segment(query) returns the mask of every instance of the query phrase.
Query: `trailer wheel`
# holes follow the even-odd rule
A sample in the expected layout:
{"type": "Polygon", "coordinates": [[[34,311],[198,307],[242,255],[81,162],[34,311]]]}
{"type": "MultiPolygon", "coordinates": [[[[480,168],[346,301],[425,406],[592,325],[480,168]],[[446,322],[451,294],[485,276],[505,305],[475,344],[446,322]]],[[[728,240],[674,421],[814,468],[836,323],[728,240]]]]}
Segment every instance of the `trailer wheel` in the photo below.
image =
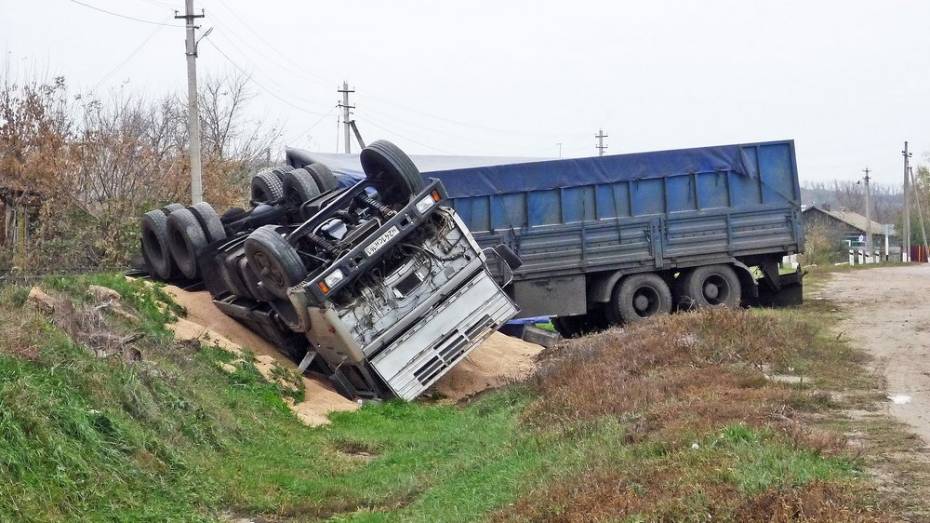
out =
{"type": "Polygon", "coordinates": [[[667,284],[659,275],[651,273],[642,273],[625,277],[613,291],[607,312],[612,323],[631,323],[656,315],[670,313],[672,308],[672,299],[671,292],[667,284]]]}
{"type": "Polygon", "coordinates": [[[210,243],[222,240],[226,238],[226,232],[219,216],[211,205],[206,202],[200,202],[188,208],[196,216],[206,234],[208,242],[210,243]]]}
{"type": "Polygon", "coordinates": [[[268,204],[280,200],[284,195],[284,187],[281,178],[273,169],[266,169],[261,171],[252,178],[251,183],[251,201],[256,204],[261,203],[268,204]]]}
{"type": "Polygon", "coordinates": [[[142,246],[143,258],[153,275],[163,280],[170,280],[177,276],[177,267],[171,256],[168,244],[167,217],[164,211],[157,209],[147,212],[143,215],[141,227],[142,231],[142,246]]]}
{"type": "Polygon", "coordinates": [[[328,167],[321,163],[314,163],[304,168],[313,178],[315,180],[320,193],[324,193],[338,188],[339,182],[328,167]]]}
{"type": "Polygon", "coordinates": [[[402,150],[392,143],[384,140],[378,140],[366,147],[359,155],[363,170],[368,178],[376,185],[384,201],[389,204],[395,203],[406,204],[412,196],[420,192],[424,188],[425,183],[415,164],[402,150]]]}
{"type": "Polygon", "coordinates": [[[167,220],[168,244],[170,251],[178,267],[184,276],[190,279],[198,278],[198,269],[197,258],[208,243],[206,235],[196,216],[189,209],[178,209],[170,214],[167,220]]]}
{"type": "Polygon", "coordinates": [[[729,265],[719,264],[698,267],[679,276],[680,280],[678,302],[679,307],[686,310],[695,308],[714,307],[721,307],[736,308],[740,305],[741,293],[741,286],[738,276],[729,265]]]}
{"type": "Polygon", "coordinates": [[[287,289],[302,281],[306,274],[306,270],[296,250],[276,231],[276,227],[272,225],[265,225],[253,231],[245,241],[245,249],[250,267],[257,275],[265,289],[271,294],[283,299],[287,299],[287,289]]]}
{"type": "Polygon", "coordinates": [[[321,191],[316,180],[306,169],[300,168],[287,172],[284,176],[284,187],[285,201],[296,209],[303,203],[320,195],[321,191]]]}

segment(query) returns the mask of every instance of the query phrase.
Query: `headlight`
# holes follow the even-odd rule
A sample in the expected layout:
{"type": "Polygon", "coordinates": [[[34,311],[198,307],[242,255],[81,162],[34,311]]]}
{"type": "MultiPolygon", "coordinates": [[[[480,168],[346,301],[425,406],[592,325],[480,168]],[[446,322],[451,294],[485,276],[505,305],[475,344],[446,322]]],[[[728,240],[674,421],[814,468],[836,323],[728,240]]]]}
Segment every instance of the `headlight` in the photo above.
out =
{"type": "Polygon", "coordinates": [[[427,195],[416,203],[416,209],[418,213],[423,214],[431,208],[435,203],[432,195],[427,195]]]}
{"type": "Polygon", "coordinates": [[[342,271],[337,268],[328,275],[320,282],[318,284],[323,293],[327,293],[336,285],[344,279],[344,275],[342,271]]]}
{"type": "Polygon", "coordinates": [[[428,195],[424,197],[416,203],[416,209],[419,214],[423,214],[430,209],[433,205],[437,203],[441,200],[441,196],[438,191],[434,190],[428,195]]]}

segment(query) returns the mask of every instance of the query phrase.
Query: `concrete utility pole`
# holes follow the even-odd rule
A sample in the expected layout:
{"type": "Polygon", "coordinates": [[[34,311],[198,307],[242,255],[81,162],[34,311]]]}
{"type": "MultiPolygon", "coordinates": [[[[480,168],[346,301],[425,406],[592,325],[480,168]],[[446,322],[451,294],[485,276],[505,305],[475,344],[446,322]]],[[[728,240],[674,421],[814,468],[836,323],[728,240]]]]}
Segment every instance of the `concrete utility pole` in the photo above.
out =
{"type": "Polygon", "coordinates": [[[558,148],[558,158],[561,159],[562,159],[562,149],[563,143],[561,142],[557,142],[556,144],[558,148]]]}
{"type": "Polygon", "coordinates": [[[197,43],[195,31],[200,27],[194,24],[196,18],[205,18],[203,10],[200,15],[194,14],[193,0],[185,0],[185,15],[178,15],[175,10],[175,19],[184,19],[186,23],[186,54],[188,82],[189,142],[190,165],[191,171],[191,197],[193,205],[203,201],[201,151],[201,136],[199,116],[196,63],[197,53],[197,43]]]}
{"type": "Polygon", "coordinates": [[[337,90],[337,92],[342,93],[342,100],[339,104],[338,107],[343,109],[344,140],[345,144],[345,153],[350,154],[351,152],[351,135],[352,129],[351,110],[356,107],[349,104],[349,94],[355,92],[354,90],[350,90],[347,82],[344,81],[342,88],[337,90]]]}
{"type": "Polygon", "coordinates": [[[903,225],[904,229],[902,247],[902,262],[910,262],[911,232],[910,215],[911,217],[910,201],[909,160],[912,155],[908,150],[908,142],[905,140],[904,149],[902,153],[904,160],[904,214],[903,225]]]}
{"type": "Polygon", "coordinates": [[[865,191],[865,200],[867,224],[866,233],[866,256],[870,257],[873,255],[872,228],[871,212],[870,191],[870,178],[869,176],[870,170],[867,166],[864,170],[865,175],[864,179],[865,191]]]}
{"type": "Polygon", "coordinates": [[[608,135],[604,133],[603,129],[599,129],[598,134],[594,136],[598,141],[596,148],[598,151],[598,156],[603,156],[605,151],[608,146],[604,144],[604,139],[608,137],[608,135]]]}

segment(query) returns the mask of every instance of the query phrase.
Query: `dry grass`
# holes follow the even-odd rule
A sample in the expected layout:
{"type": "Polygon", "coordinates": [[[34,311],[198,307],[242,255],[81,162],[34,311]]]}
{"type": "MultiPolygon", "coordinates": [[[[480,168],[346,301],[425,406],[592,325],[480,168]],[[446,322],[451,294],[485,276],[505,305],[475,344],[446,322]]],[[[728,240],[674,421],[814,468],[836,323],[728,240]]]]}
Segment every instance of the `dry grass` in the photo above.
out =
{"type": "Polygon", "coordinates": [[[496,515],[498,520],[535,521],[892,521],[868,484],[854,479],[858,474],[857,458],[848,452],[842,435],[806,426],[796,409],[816,409],[824,405],[823,394],[803,386],[774,383],[765,374],[791,371],[797,362],[817,354],[824,342],[816,327],[793,316],[716,309],[670,316],[572,341],[546,354],[541,370],[532,383],[539,396],[523,413],[523,421],[542,430],[569,433],[611,419],[622,427],[616,449],[595,450],[582,466],[542,485],[496,515]]]}

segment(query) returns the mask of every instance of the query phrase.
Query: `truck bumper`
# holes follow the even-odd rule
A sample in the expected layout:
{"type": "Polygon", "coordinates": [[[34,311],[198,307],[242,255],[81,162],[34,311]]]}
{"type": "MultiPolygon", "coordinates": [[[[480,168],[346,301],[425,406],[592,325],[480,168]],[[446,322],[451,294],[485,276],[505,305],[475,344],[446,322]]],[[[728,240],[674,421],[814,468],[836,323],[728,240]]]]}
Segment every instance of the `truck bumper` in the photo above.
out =
{"type": "Polygon", "coordinates": [[[411,400],[417,397],[507,321],[517,314],[518,309],[510,299],[496,284],[486,269],[482,269],[425,317],[415,323],[412,327],[375,356],[371,363],[377,374],[396,396],[405,400],[411,400]]]}

